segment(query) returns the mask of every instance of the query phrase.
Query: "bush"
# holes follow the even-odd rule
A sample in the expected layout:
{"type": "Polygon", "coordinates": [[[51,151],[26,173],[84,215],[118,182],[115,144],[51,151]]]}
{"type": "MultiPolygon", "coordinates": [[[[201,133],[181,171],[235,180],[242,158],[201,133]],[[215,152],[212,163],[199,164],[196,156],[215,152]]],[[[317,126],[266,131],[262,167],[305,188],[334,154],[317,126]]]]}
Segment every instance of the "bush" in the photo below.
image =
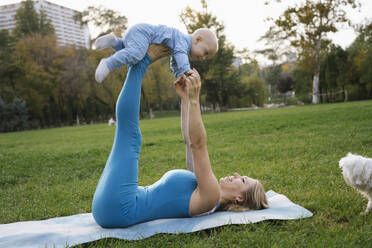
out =
{"type": "Polygon", "coordinates": [[[28,128],[29,127],[28,118],[28,114],[26,108],[26,102],[16,97],[13,101],[12,103],[5,103],[1,97],[0,98],[0,132],[7,132],[24,130],[28,128]]]}
{"type": "Polygon", "coordinates": [[[347,86],[348,96],[348,100],[352,100],[351,101],[363,99],[363,93],[364,93],[363,89],[364,88],[357,84],[352,84],[347,86]]]}
{"type": "Polygon", "coordinates": [[[312,95],[310,94],[301,94],[297,95],[296,93],[296,97],[297,97],[299,101],[303,102],[305,104],[311,104],[312,102],[312,95]]]}
{"type": "Polygon", "coordinates": [[[246,87],[246,95],[249,96],[248,101],[252,104],[254,104],[258,106],[263,106],[267,98],[268,94],[267,90],[265,86],[265,81],[261,78],[256,75],[253,75],[243,80],[243,83],[246,87]]]}
{"type": "Polygon", "coordinates": [[[285,105],[297,105],[298,99],[295,97],[287,97],[285,100],[285,105]]]}
{"type": "Polygon", "coordinates": [[[294,81],[291,76],[284,74],[282,75],[281,75],[278,81],[276,86],[278,91],[283,94],[288,92],[288,91],[292,90],[294,85],[294,81]]]}

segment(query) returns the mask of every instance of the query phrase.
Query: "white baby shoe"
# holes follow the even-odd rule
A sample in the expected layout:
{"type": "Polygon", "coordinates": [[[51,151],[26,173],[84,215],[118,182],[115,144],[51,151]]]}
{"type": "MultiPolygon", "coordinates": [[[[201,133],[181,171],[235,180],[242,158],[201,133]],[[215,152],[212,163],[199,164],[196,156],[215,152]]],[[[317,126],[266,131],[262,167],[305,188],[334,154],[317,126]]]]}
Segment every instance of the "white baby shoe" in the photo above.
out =
{"type": "Polygon", "coordinates": [[[95,42],[95,48],[96,50],[100,50],[109,47],[114,47],[117,43],[117,39],[115,35],[111,34],[107,34],[98,38],[95,42]]]}
{"type": "Polygon", "coordinates": [[[95,76],[96,81],[99,83],[101,83],[106,77],[110,72],[110,71],[107,65],[106,60],[108,59],[101,59],[100,63],[99,64],[96,69],[95,76]]]}

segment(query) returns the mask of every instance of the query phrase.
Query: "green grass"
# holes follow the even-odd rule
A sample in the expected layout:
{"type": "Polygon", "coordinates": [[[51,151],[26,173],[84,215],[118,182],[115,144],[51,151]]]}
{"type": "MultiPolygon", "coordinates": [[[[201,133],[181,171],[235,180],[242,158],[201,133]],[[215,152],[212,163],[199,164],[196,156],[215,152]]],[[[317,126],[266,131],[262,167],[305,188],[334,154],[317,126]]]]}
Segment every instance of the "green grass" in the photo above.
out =
{"type": "MultiPolygon", "coordinates": [[[[260,179],[267,190],[271,189],[287,196],[296,203],[312,211],[315,216],[307,219],[291,221],[268,221],[247,225],[231,225],[190,234],[169,235],[159,234],[141,241],[127,241],[112,239],[107,239],[82,245],[77,247],[162,247],[166,246],[177,247],[372,247],[372,214],[364,218],[358,214],[366,208],[367,200],[345,184],[338,165],[338,160],[349,152],[372,157],[372,101],[357,102],[306,106],[290,108],[208,114],[203,116],[208,136],[208,148],[213,168],[217,178],[234,172],[260,179]]],[[[110,151],[113,140],[114,128],[103,124],[0,134],[0,223],[41,219],[90,212],[93,193],[110,151]]],[[[185,168],[184,147],[179,125],[179,116],[140,121],[143,138],[143,143],[140,160],[139,181],[141,185],[151,184],[161,177],[168,169],[185,168]]]]}

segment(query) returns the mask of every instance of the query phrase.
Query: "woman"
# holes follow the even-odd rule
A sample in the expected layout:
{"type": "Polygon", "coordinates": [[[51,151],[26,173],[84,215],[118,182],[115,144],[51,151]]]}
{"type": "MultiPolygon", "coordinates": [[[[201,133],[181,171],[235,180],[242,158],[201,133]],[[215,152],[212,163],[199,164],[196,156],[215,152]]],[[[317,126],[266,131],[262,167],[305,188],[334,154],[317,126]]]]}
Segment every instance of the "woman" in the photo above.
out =
{"type": "Polygon", "coordinates": [[[113,147],[105,168],[95,192],[92,205],[92,212],[96,221],[100,226],[108,228],[123,227],[155,219],[197,216],[212,210],[219,204],[221,209],[234,210],[267,208],[267,201],[261,184],[256,180],[236,174],[230,177],[221,178],[219,184],[211,168],[206,143],[206,134],[201,117],[199,101],[199,95],[201,83],[196,69],[188,78],[182,77],[175,82],[176,89],[181,98],[181,111],[182,129],[188,154],[188,166],[194,171],[178,170],[167,171],[160,180],[149,186],[143,187],[138,185],[138,163],[142,140],[138,119],[140,103],[141,82],[147,67],[156,60],[169,54],[168,49],[158,45],[151,45],[144,59],[136,65],[129,66],[126,81],[118,99],[116,109],[117,125],[113,147]]]}

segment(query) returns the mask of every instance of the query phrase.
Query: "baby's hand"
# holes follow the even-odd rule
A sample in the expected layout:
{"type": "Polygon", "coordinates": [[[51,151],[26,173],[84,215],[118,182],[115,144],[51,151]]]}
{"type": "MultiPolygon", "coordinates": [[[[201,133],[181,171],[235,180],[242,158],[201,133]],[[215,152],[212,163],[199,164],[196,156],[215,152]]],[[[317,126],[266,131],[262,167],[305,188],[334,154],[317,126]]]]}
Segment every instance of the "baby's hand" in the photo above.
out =
{"type": "Polygon", "coordinates": [[[200,76],[196,69],[193,69],[193,70],[190,76],[186,77],[186,89],[190,100],[199,100],[199,96],[200,92],[201,84],[200,76]]]}

